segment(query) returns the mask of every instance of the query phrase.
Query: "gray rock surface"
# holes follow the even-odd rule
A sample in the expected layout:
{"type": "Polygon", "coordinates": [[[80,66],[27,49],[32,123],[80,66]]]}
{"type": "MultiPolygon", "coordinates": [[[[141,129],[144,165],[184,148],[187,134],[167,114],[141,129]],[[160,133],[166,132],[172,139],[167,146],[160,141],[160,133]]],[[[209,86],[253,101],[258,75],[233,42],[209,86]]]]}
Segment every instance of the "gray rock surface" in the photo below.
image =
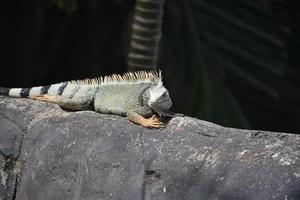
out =
{"type": "Polygon", "coordinates": [[[152,199],[214,199],[256,199],[300,199],[300,135],[258,131],[254,131],[225,128],[211,123],[188,117],[177,117],[172,119],[164,130],[150,130],[131,123],[126,118],[110,115],[99,114],[90,111],[74,112],[64,111],[56,105],[25,99],[0,97],[0,199],[37,200],[75,199],[82,200],[111,199],[133,200],[152,199]]]}

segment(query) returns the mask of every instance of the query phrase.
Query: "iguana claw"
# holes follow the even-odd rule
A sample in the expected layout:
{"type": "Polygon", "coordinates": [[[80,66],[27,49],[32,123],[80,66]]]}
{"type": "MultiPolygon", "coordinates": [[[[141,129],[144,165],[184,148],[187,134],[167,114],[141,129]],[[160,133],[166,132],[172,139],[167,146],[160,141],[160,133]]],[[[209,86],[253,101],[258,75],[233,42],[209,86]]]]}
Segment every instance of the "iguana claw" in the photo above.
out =
{"type": "Polygon", "coordinates": [[[159,121],[159,120],[156,116],[156,115],[151,116],[153,117],[147,118],[146,118],[142,121],[141,125],[148,128],[161,128],[166,127],[163,125],[165,124],[159,121]]]}

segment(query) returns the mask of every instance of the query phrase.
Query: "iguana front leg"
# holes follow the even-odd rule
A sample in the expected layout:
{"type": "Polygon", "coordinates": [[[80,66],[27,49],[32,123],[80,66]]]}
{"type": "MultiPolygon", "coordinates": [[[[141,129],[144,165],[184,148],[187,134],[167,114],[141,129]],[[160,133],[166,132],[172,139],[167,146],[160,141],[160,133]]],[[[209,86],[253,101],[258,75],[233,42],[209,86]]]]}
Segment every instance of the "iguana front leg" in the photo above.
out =
{"type": "Polygon", "coordinates": [[[160,122],[156,116],[154,114],[153,116],[149,118],[145,118],[137,113],[133,111],[131,111],[127,113],[127,118],[132,122],[147,128],[160,128],[164,127],[164,123],[160,122]]]}

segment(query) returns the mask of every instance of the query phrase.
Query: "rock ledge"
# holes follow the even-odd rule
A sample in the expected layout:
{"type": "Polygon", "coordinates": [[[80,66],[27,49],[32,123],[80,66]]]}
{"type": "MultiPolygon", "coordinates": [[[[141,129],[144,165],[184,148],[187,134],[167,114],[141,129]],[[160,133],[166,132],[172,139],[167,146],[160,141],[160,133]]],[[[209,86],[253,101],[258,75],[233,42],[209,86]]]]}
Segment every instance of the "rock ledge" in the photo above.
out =
{"type": "Polygon", "coordinates": [[[177,117],[172,119],[165,129],[159,130],[146,129],[131,123],[126,118],[110,115],[104,115],[89,111],[75,112],[68,112],[64,111],[56,105],[25,99],[0,97],[0,199],[24,199],[33,200],[76,199],[84,200],[107,199],[181,199],[263,199],[300,199],[300,136],[293,134],[289,134],[259,131],[242,130],[222,127],[211,123],[188,117],[177,117]]]}

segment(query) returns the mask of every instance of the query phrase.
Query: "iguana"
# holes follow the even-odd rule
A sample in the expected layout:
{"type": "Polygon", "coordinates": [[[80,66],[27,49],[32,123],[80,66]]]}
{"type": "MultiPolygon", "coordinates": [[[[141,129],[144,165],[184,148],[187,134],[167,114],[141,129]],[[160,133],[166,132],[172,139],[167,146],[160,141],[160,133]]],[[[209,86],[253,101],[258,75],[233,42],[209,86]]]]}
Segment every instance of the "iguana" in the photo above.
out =
{"type": "Polygon", "coordinates": [[[6,88],[0,87],[0,95],[4,95],[12,97],[19,97],[45,101],[55,103],[64,108],[74,110],[92,110],[101,113],[125,116],[132,122],[148,128],[159,128],[165,126],[157,117],[169,114],[168,109],[171,107],[172,103],[168,90],[163,85],[161,71],[158,72],[154,71],[140,71],[132,73],[126,73],[122,75],[114,74],[110,76],[101,77],[93,79],[77,80],[58,83],[46,86],[42,86],[29,88],[6,88]]]}

